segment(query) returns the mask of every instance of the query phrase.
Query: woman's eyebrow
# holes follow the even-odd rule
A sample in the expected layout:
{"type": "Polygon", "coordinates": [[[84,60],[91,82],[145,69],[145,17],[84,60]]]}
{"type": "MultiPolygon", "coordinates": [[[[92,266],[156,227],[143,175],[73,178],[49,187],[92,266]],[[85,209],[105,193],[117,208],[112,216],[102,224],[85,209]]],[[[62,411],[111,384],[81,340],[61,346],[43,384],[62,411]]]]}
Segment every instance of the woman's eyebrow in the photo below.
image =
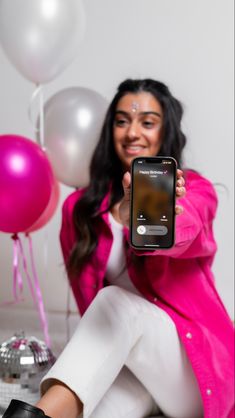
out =
{"type": "Polygon", "coordinates": [[[120,114],[125,116],[129,116],[130,113],[127,112],[122,110],[117,110],[116,109],[115,114],[120,114]]]}
{"type": "MultiPolygon", "coordinates": [[[[163,116],[159,113],[154,111],[142,111],[144,112],[139,112],[140,115],[151,115],[151,114],[161,118],[163,116]]],[[[115,114],[120,114],[128,117],[129,116],[133,113],[132,112],[128,112],[121,110],[117,110],[116,109],[115,114]]]]}
{"type": "Polygon", "coordinates": [[[139,114],[144,115],[152,115],[150,114],[157,116],[161,118],[163,116],[161,114],[155,111],[146,111],[144,112],[139,112],[139,114]]]}

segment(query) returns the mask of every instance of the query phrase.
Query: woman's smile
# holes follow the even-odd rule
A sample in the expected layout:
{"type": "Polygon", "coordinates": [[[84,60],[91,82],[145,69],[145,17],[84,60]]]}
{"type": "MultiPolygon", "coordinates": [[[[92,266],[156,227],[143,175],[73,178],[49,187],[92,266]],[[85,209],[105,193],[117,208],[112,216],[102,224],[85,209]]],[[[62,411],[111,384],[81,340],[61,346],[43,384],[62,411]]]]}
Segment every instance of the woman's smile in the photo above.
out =
{"type": "Polygon", "coordinates": [[[140,155],[146,147],[142,145],[135,145],[127,144],[123,144],[123,149],[125,150],[126,154],[132,155],[135,156],[140,155]]]}

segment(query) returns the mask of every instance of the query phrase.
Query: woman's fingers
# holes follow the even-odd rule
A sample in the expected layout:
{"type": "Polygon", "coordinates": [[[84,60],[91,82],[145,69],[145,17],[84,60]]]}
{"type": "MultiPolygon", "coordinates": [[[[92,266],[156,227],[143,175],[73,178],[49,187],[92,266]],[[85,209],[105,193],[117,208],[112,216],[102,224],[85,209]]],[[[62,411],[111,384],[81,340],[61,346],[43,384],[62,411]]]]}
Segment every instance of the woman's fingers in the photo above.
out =
{"type": "Polygon", "coordinates": [[[179,198],[181,198],[185,196],[186,192],[186,191],[185,187],[176,187],[176,196],[179,198]]]}
{"type": "Polygon", "coordinates": [[[185,185],[185,181],[183,175],[183,171],[179,169],[177,169],[177,173],[176,190],[176,196],[179,198],[181,198],[185,196],[186,192],[186,190],[184,186],[185,185]]]}
{"type": "MultiPolygon", "coordinates": [[[[177,172],[176,191],[176,197],[179,198],[183,198],[186,194],[185,184],[185,180],[183,176],[184,174],[182,170],[178,169],[177,168],[177,172]]],[[[182,214],[184,210],[182,206],[178,205],[175,206],[175,211],[176,215],[178,215],[182,214]]]]}
{"type": "Polygon", "coordinates": [[[182,206],[178,205],[176,205],[175,208],[175,214],[177,215],[181,215],[182,214],[184,210],[182,206]]]}
{"type": "Polygon", "coordinates": [[[127,171],[124,175],[122,181],[123,188],[124,194],[124,199],[126,200],[130,200],[131,181],[131,177],[130,172],[127,171]]]}
{"type": "Polygon", "coordinates": [[[123,177],[122,182],[124,194],[123,200],[122,198],[119,208],[119,217],[123,225],[129,226],[130,206],[130,200],[131,180],[131,176],[129,172],[126,172],[123,177]]]}
{"type": "Polygon", "coordinates": [[[182,177],[183,177],[183,171],[181,169],[177,169],[177,178],[182,177]]]}
{"type": "Polygon", "coordinates": [[[179,177],[177,180],[177,184],[176,182],[177,186],[181,187],[185,185],[185,181],[183,177],[179,177]]]}

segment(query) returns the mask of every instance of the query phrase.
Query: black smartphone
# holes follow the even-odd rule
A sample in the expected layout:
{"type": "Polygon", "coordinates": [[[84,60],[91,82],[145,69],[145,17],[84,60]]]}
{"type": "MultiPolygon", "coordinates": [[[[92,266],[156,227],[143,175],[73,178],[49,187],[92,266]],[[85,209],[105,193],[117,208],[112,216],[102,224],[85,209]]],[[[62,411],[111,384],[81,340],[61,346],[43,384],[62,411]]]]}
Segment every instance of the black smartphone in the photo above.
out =
{"type": "Polygon", "coordinates": [[[140,157],[136,158],[132,161],[131,174],[132,179],[131,188],[130,232],[130,237],[131,245],[137,249],[166,249],[170,248],[174,245],[175,225],[175,198],[176,178],[177,164],[175,159],[171,157],[162,157],[140,157]]]}

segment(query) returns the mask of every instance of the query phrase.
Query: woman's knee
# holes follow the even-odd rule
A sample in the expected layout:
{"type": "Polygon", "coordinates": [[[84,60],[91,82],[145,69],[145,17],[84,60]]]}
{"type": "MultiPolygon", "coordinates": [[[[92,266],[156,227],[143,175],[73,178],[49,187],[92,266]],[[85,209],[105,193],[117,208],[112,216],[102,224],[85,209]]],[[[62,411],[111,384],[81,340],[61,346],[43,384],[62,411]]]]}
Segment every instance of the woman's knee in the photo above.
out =
{"type": "Polygon", "coordinates": [[[94,309],[98,309],[100,311],[105,311],[107,315],[111,317],[113,313],[115,317],[119,316],[119,320],[124,317],[132,316],[136,314],[134,307],[132,303],[130,293],[126,290],[114,285],[110,285],[100,290],[92,304],[94,309]]]}
{"type": "Polygon", "coordinates": [[[101,289],[98,293],[96,297],[96,299],[103,299],[114,303],[121,300],[126,298],[126,290],[114,285],[110,285],[101,289]]]}

